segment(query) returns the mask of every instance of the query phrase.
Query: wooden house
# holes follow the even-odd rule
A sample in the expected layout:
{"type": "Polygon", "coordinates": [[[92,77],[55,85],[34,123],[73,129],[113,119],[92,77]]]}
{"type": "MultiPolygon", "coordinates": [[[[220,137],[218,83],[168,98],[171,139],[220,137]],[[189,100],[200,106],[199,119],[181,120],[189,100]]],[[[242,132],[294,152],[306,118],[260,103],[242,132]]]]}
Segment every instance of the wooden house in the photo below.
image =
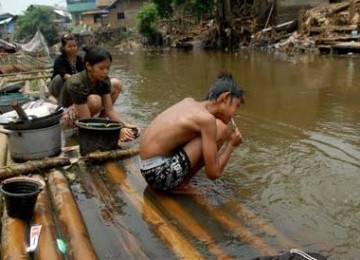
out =
{"type": "Polygon", "coordinates": [[[8,34],[13,34],[15,30],[15,27],[16,21],[18,17],[17,15],[14,15],[7,13],[0,15],[0,33],[3,37],[4,36],[8,34]]]}
{"type": "Polygon", "coordinates": [[[109,13],[109,23],[111,28],[115,28],[122,27],[130,28],[135,27],[135,15],[137,11],[138,11],[145,1],[143,0],[116,0],[108,7],[109,13]]]}

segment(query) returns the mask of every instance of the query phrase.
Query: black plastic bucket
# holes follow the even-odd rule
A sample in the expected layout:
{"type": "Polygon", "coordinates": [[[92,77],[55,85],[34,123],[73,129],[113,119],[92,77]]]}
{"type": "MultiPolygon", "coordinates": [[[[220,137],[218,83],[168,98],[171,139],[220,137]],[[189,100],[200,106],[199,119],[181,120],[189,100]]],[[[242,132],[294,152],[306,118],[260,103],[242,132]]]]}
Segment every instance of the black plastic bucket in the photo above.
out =
{"type": "Polygon", "coordinates": [[[75,122],[79,129],[79,138],[80,154],[83,156],[89,153],[97,151],[105,151],[114,150],[118,148],[118,144],[120,131],[122,127],[122,124],[113,120],[102,118],[88,118],[84,119],[80,119],[75,122]]]}
{"type": "Polygon", "coordinates": [[[0,189],[4,196],[7,212],[10,217],[23,219],[26,220],[31,220],[34,210],[38,195],[41,191],[40,184],[34,181],[22,180],[14,180],[10,181],[6,181],[1,185],[0,189]]]}

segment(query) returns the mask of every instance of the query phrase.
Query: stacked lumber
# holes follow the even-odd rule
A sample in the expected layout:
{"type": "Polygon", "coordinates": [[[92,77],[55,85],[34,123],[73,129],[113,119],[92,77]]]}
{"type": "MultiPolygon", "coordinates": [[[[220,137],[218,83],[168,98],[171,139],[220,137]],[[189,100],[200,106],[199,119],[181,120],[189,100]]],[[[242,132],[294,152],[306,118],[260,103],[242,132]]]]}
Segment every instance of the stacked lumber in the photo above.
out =
{"type": "Polygon", "coordinates": [[[339,37],[343,40],[345,36],[351,38],[351,31],[357,31],[360,18],[359,12],[360,8],[360,0],[351,0],[343,3],[333,4],[323,4],[317,7],[308,10],[301,15],[299,19],[299,25],[300,33],[309,35],[310,36],[319,36],[319,38],[329,38],[333,39],[339,37]]]}
{"type": "Polygon", "coordinates": [[[300,52],[326,51],[332,53],[336,51],[351,52],[360,52],[360,45],[357,41],[359,40],[360,8],[360,0],[350,0],[350,1],[339,3],[326,3],[307,10],[301,10],[298,15],[297,26],[291,28],[287,25],[291,22],[262,30],[253,35],[253,42],[254,46],[266,48],[268,50],[284,51],[289,53],[300,52]]]}
{"type": "Polygon", "coordinates": [[[0,73],[2,74],[6,73],[21,72],[39,69],[43,69],[50,68],[52,64],[52,62],[48,57],[44,58],[39,57],[35,57],[25,54],[13,53],[15,54],[4,54],[0,55],[0,73]]]}

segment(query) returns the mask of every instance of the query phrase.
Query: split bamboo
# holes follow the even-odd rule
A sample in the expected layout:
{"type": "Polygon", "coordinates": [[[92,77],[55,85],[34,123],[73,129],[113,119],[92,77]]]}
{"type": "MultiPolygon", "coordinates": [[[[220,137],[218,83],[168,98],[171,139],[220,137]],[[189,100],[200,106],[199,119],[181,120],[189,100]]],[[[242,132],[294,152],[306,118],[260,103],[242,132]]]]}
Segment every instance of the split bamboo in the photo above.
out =
{"type": "MultiPolygon", "coordinates": [[[[102,169],[102,165],[98,167],[94,167],[80,168],[80,172],[79,176],[82,184],[87,192],[88,192],[99,199],[102,202],[97,208],[102,219],[105,220],[107,226],[111,228],[112,227],[119,225],[126,227],[128,224],[117,212],[115,208],[116,203],[117,203],[111,192],[103,181],[99,173],[99,170],[102,169]]],[[[115,228],[112,228],[112,231],[116,238],[116,243],[118,243],[124,259],[147,259],[148,257],[146,251],[140,242],[138,237],[127,229],[123,229],[119,230],[115,228]]]]}
{"type": "MultiPolygon", "coordinates": [[[[0,166],[4,166],[6,164],[7,156],[7,136],[2,134],[0,134],[0,166]]],[[[1,125],[0,128],[3,128],[1,125]]]]}
{"type": "MultiPolygon", "coordinates": [[[[136,178],[136,182],[140,185],[145,189],[146,188],[146,192],[144,193],[144,197],[152,201],[153,204],[161,207],[161,211],[165,212],[173,218],[177,220],[177,222],[181,224],[182,228],[192,235],[195,238],[200,241],[208,248],[210,253],[211,253],[219,259],[231,259],[232,257],[227,254],[220,248],[219,248],[214,239],[199,222],[195,220],[194,216],[190,214],[170,195],[160,193],[156,192],[151,189],[146,187],[147,185],[140,174],[132,174],[136,178]]],[[[130,169],[133,170],[139,170],[137,169],[130,169]]],[[[124,179],[127,176],[123,176],[124,179]]]]}
{"type": "Polygon", "coordinates": [[[69,188],[68,183],[64,175],[59,171],[53,170],[55,171],[49,172],[48,181],[53,198],[54,203],[56,207],[56,211],[64,234],[69,242],[69,254],[71,259],[80,260],[85,259],[89,260],[94,259],[98,259],[90,241],[88,233],[84,222],[80,212],[74,199],[71,191],[69,188]]]}
{"type": "Polygon", "coordinates": [[[272,236],[282,245],[286,248],[290,249],[293,248],[299,248],[299,245],[289,238],[287,237],[261,218],[261,217],[257,215],[249,209],[245,207],[240,205],[232,200],[230,200],[227,204],[231,210],[235,211],[236,215],[241,215],[245,219],[254,224],[263,230],[268,234],[272,236]]]}
{"type": "MultiPolygon", "coordinates": [[[[249,230],[242,225],[238,220],[231,217],[221,209],[209,207],[197,194],[191,195],[198,204],[203,206],[208,209],[213,216],[228,229],[234,232],[251,245],[265,254],[273,254],[278,252],[275,249],[267,245],[262,239],[257,237],[249,230]]],[[[245,208],[240,206],[233,202],[230,202],[228,206],[232,209],[236,211],[236,215],[241,215],[248,221],[254,224],[259,227],[270,235],[275,236],[280,243],[287,248],[297,248],[297,244],[286,237],[277,230],[270,225],[264,221],[258,216],[249,210],[245,208]]],[[[176,212],[173,217],[175,218],[179,217],[179,219],[188,219],[189,216],[182,215],[181,211],[178,207],[179,205],[174,204],[175,201],[169,197],[160,193],[156,193],[150,190],[148,191],[161,199],[157,200],[166,208],[171,208],[168,213],[176,212]]],[[[137,177],[141,174],[134,174],[139,182],[141,181],[139,177],[137,177]]],[[[193,227],[193,224],[188,223],[183,225],[193,227]]]]}
{"type": "Polygon", "coordinates": [[[163,210],[164,210],[180,223],[183,228],[187,230],[187,232],[191,233],[194,237],[203,243],[208,248],[211,253],[219,259],[232,259],[232,257],[224,252],[221,248],[219,248],[212,236],[194,219],[194,217],[189,214],[180,206],[178,202],[169,196],[159,193],[157,193],[150,189],[147,189],[148,192],[147,197],[151,197],[159,203],[161,204],[163,210]]]}
{"type": "MultiPolygon", "coordinates": [[[[37,224],[42,226],[40,235],[38,243],[38,247],[35,253],[35,258],[39,260],[46,260],[50,259],[54,260],[58,260],[62,259],[60,253],[57,248],[56,239],[56,231],[55,222],[53,218],[52,211],[52,207],[48,192],[46,185],[38,196],[34,211],[33,224],[37,224]]],[[[38,175],[33,177],[40,180],[43,182],[45,180],[40,176],[38,175]]]]}
{"type": "Polygon", "coordinates": [[[28,256],[26,250],[26,245],[28,230],[27,222],[21,219],[9,217],[7,213],[6,207],[4,207],[2,222],[1,243],[1,259],[11,260],[15,260],[28,259],[28,256]]]}
{"type": "Polygon", "coordinates": [[[254,246],[258,251],[263,253],[267,255],[274,255],[278,253],[276,249],[269,245],[262,239],[256,236],[247,228],[241,224],[235,219],[227,214],[223,211],[216,208],[210,207],[203,202],[199,196],[193,196],[196,202],[203,205],[207,208],[211,215],[217,219],[219,223],[221,223],[226,227],[237,235],[245,241],[250,245],[254,246]]]}
{"type": "Polygon", "coordinates": [[[21,72],[10,73],[0,74],[0,78],[3,77],[8,77],[10,76],[17,77],[22,75],[31,74],[48,73],[51,74],[51,70],[53,69],[42,69],[38,70],[34,70],[21,72]]]}
{"type": "Polygon", "coordinates": [[[21,78],[10,78],[6,79],[6,82],[16,82],[21,80],[26,81],[24,80],[28,80],[32,81],[30,80],[43,79],[49,78],[52,76],[50,74],[46,75],[35,76],[27,77],[25,76],[21,78]]]}
{"type": "Polygon", "coordinates": [[[125,182],[126,174],[114,163],[107,163],[105,166],[108,175],[111,180],[118,185],[131,202],[136,209],[138,210],[139,214],[142,214],[147,222],[152,225],[159,236],[162,240],[166,242],[168,246],[172,249],[176,256],[182,259],[204,259],[203,255],[195,248],[189,242],[167,219],[163,217],[153,204],[144,201],[135,188],[130,184],[125,182]]]}

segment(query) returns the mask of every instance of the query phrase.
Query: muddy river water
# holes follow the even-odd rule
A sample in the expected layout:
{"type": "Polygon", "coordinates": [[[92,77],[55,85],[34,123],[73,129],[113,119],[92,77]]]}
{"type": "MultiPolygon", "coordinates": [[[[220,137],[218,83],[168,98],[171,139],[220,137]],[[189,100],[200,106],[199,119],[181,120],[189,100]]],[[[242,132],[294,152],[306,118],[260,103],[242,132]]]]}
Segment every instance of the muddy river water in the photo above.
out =
{"type": "MultiPolygon", "coordinates": [[[[231,72],[246,92],[245,100],[234,120],[244,136],[244,142],[234,153],[221,180],[214,183],[207,181],[203,173],[199,174],[199,185],[216,187],[207,203],[216,208],[224,204],[247,210],[248,214],[241,210],[235,211],[235,215],[244,219],[243,227],[280,253],[288,250],[291,244],[302,250],[324,254],[333,259],[358,259],[360,254],[360,59],[355,57],[329,57],[308,55],[293,57],[283,55],[247,52],[236,54],[213,53],[197,51],[189,52],[166,51],[162,52],[140,52],[115,54],[111,74],[122,80],[125,89],[116,107],[124,116],[144,128],[158,112],[187,96],[191,96],[199,100],[203,98],[210,84],[221,71],[231,72]],[[279,243],[280,233],[284,243],[279,243]],[[269,233],[269,228],[276,231],[269,233]]],[[[265,254],[248,248],[248,240],[218,226],[214,225],[210,228],[216,236],[216,241],[228,254],[238,259],[246,259],[265,254]]],[[[205,224],[209,220],[203,216],[199,216],[205,224]]]]}

